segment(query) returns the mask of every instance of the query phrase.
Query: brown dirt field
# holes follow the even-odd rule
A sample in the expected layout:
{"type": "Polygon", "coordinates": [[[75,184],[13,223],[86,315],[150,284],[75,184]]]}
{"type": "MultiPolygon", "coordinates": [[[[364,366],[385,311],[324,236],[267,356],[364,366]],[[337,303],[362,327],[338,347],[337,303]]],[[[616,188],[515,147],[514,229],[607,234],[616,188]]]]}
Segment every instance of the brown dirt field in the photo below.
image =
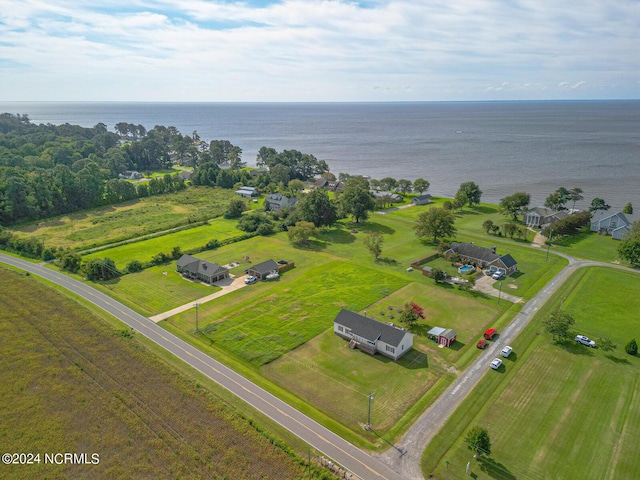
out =
{"type": "Polygon", "coordinates": [[[0,465],[0,478],[90,478],[94,479],[133,478],[192,478],[287,479],[302,478],[305,468],[220,400],[177,373],[165,363],[153,356],[133,338],[127,338],[127,331],[118,332],[84,308],[32,278],[0,267],[0,385],[0,443],[2,452],[41,453],[41,463],[34,465],[0,465]],[[99,465],[44,464],[44,454],[58,452],[99,454],[99,465]]]}

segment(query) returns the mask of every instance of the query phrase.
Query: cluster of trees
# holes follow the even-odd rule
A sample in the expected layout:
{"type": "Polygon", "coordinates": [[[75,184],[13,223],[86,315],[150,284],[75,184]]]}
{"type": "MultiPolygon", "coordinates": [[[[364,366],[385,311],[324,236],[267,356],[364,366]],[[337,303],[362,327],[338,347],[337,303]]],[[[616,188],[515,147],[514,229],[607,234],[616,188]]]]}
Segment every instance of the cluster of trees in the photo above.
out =
{"type": "MultiPolygon", "coordinates": [[[[386,191],[394,191],[403,194],[413,192],[419,194],[425,193],[430,188],[430,183],[426,180],[422,178],[419,178],[413,181],[402,179],[397,180],[391,177],[386,177],[379,180],[375,179],[369,180],[370,189],[386,191]]],[[[340,180],[345,180],[349,178],[349,175],[345,174],[340,174],[339,176],[340,180]]]]}
{"type": "Polygon", "coordinates": [[[630,232],[624,236],[618,247],[618,253],[622,259],[626,260],[633,265],[640,265],[640,220],[636,220],[632,225],[630,232]]]}
{"type": "Polygon", "coordinates": [[[276,184],[281,183],[288,185],[289,181],[294,179],[303,180],[307,180],[319,175],[329,172],[329,168],[326,162],[322,160],[318,160],[315,156],[294,150],[286,150],[279,152],[274,148],[262,146],[257,155],[256,163],[258,167],[267,168],[272,179],[276,184]]]}
{"type": "Polygon", "coordinates": [[[587,211],[582,211],[555,222],[551,225],[543,229],[542,233],[545,237],[549,238],[553,236],[572,235],[577,233],[584,227],[590,224],[591,218],[591,213],[587,211]]]}
{"type": "Polygon", "coordinates": [[[180,177],[172,176],[137,186],[117,178],[119,174],[127,170],[147,171],[165,168],[171,164],[171,154],[185,138],[173,127],[156,126],[148,132],[141,125],[117,124],[117,133],[109,132],[104,124],[100,123],[91,128],[66,124],[57,126],[31,123],[26,115],[0,114],[0,223],[9,224],[38,219],[145,196],[175,191],[184,188],[184,183],[180,177]],[[122,139],[126,139],[127,143],[120,145],[122,139]]]}

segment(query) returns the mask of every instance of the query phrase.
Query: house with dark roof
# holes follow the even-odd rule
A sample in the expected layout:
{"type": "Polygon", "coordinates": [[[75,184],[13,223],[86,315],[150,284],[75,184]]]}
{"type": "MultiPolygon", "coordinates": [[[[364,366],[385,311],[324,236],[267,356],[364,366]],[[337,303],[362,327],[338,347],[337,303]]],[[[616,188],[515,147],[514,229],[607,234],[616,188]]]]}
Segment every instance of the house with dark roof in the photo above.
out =
{"type": "Polygon", "coordinates": [[[598,211],[592,215],[590,230],[605,235],[611,235],[613,239],[621,240],[625,234],[631,231],[631,227],[634,222],[640,220],[640,215],[636,214],[625,214],[621,212],[616,213],[612,213],[604,211],[598,211]]]}
{"type": "Polygon", "coordinates": [[[420,195],[413,198],[412,197],[411,203],[414,205],[425,205],[431,203],[432,196],[429,194],[423,194],[425,195],[420,195]]]}
{"type": "Polygon", "coordinates": [[[402,328],[397,327],[391,324],[385,324],[346,309],[342,309],[334,320],[334,333],[348,340],[351,348],[358,348],[372,355],[379,353],[394,360],[398,359],[412,348],[413,342],[413,335],[402,328]]]}
{"type": "Polygon", "coordinates": [[[298,203],[298,199],[294,197],[292,198],[286,196],[279,193],[272,193],[266,196],[265,202],[270,210],[275,211],[285,208],[294,208],[297,203],[298,203]]]}
{"type": "Polygon", "coordinates": [[[209,284],[211,284],[229,277],[229,271],[225,268],[216,263],[213,263],[202,260],[187,254],[183,254],[177,262],[177,271],[186,278],[193,280],[199,280],[209,284]]]}
{"type": "Polygon", "coordinates": [[[543,207],[536,207],[524,213],[523,218],[523,223],[529,227],[535,227],[542,228],[550,225],[557,221],[568,217],[570,213],[565,210],[557,211],[543,207]]]}
{"type": "Polygon", "coordinates": [[[477,246],[472,243],[454,243],[451,244],[451,248],[445,252],[446,259],[456,254],[460,257],[462,262],[466,263],[470,262],[475,263],[478,268],[488,268],[493,266],[497,269],[502,269],[507,276],[517,271],[517,262],[510,254],[500,255],[496,253],[496,247],[489,248],[477,246]]]}
{"type": "Polygon", "coordinates": [[[261,280],[265,279],[268,274],[278,273],[279,265],[272,259],[262,262],[247,269],[247,273],[256,277],[261,280]]]}

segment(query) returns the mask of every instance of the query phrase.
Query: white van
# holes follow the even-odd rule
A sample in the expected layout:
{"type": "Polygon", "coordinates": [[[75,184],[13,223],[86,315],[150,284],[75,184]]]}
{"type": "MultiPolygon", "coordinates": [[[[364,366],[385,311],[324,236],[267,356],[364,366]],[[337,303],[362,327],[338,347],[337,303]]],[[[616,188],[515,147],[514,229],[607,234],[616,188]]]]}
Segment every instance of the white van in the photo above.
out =
{"type": "Polygon", "coordinates": [[[501,351],[501,355],[506,358],[509,357],[513,350],[511,346],[505,346],[501,351]]]}

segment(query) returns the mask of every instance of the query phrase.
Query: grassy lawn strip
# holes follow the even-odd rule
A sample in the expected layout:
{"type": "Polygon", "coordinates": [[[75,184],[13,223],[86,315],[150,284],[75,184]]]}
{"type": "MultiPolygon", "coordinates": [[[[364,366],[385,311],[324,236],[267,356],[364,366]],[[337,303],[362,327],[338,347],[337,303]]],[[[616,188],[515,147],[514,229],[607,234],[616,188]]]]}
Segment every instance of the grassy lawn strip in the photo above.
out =
{"type": "Polygon", "coordinates": [[[640,358],[627,355],[622,348],[630,338],[638,335],[635,314],[640,308],[640,298],[632,293],[640,290],[640,276],[630,273],[599,268],[580,269],[557,293],[513,344],[515,353],[505,361],[506,368],[497,372],[490,370],[426,449],[423,458],[423,472],[445,479],[458,478],[463,474],[466,463],[471,460],[473,473],[480,478],[638,478],[640,474],[640,460],[636,453],[640,435],[635,426],[640,418],[639,390],[640,382],[640,358]],[[552,309],[562,304],[564,310],[572,314],[576,319],[575,331],[596,338],[608,336],[619,346],[616,351],[606,352],[577,345],[572,339],[562,344],[553,344],[548,335],[543,333],[541,322],[552,309]],[[492,442],[491,460],[475,461],[463,441],[465,432],[476,424],[488,429],[492,442]]]}
{"type": "MultiPolygon", "coordinates": [[[[285,275],[280,281],[272,283],[261,282],[228,295],[214,305],[205,304],[201,310],[200,327],[204,335],[212,342],[253,364],[259,366],[271,361],[301,345],[332,326],[332,320],[342,308],[359,310],[409,283],[406,279],[393,275],[380,276],[375,270],[340,261],[335,261],[306,271],[304,282],[292,280],[285,275]]],[[[195,320],[192,312],[185,312],[167,320],[186,331],[193,330],[195,320]]]]}
{"type": "Polygon", "coordinates": [[[128,263],[134,259],[143,262],[148,262],[155,254],[162,253],[170,254],[173,247],[180,247],[183,251],[202,246],[212,239],[222,240],[243,234],[240,230],[236,229],[237,220],[229,220],[218,218],[209,221],[207,225],[200,226],[167,235],[115,247],[97,252],[84,256],[86,260],[94,258],[111,258],[116,264],[119,269],[125,268],[128,263]]]}
{"type": "Polygon", "coordinates": [[[180,192],[149,197],[117,205],[99,208],[71,214],[21,226],[14,229],[16,233],[23,233],[43,238],[47,246],[52,246],[76,249],[85,249],[104,245],[198,221],[207,220],[218,216],[223,213],[231,199],[236,197],[232,190],[204,187],[191,187],[180,192]]]}
{"type": "Polygon", "coordinates": [[[0,299],[0,335],[3,339],[3,367],[0,371],[0,381],[4,385],[0,411],[4,445],[17,452],[95,452],[100,454],[100,465],[47,465],[4,466],[5,475],[14,478],[33,478],[36,467],[38,476],[50,478],[109,478],[140,477],[163,478],[168,474],[175,478],[300,478],[305,470],[300,460],[273,446],[272,441],[226,405],[149,354],[136,340],[125,336],[128,330],[115,331],[94,314],[33,278],[2,268],[0,287],[5,294],[0,299]]]}

